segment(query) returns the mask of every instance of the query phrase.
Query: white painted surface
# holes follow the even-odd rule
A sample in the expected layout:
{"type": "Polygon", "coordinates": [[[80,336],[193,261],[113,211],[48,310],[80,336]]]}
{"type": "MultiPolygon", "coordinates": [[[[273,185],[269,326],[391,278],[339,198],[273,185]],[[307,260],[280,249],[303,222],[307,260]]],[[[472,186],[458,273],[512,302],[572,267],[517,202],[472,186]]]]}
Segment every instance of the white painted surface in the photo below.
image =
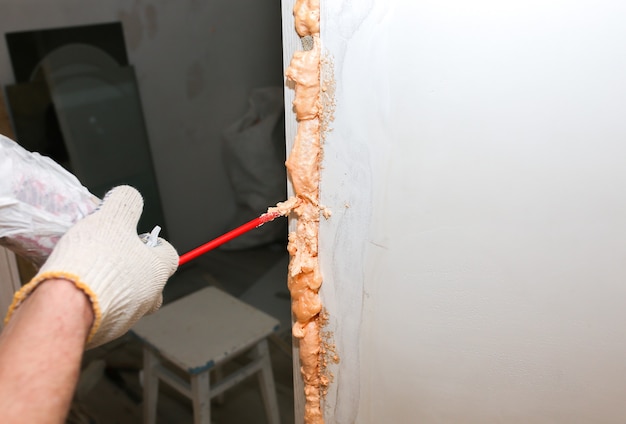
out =
{"type": "MultiPolygon", "coordinates": [[[[295,51],[302,50],[302,45],[299,37],[295,30],[295,20],[293,14],[293,8],[296,0],[281,0],[282,26],[283,68],[287,69],[295,51]]],[[[304,415],[304,407],[305,403],[303,378],[298,370],[300,369],[299,348],[297,339],[292,338],[294,371],[294,408],[295,424],[302,424],[304,415]]],[[[286,146],[286,154],[289,155],[293,147],[297,130],[297,124],[292,104],[295,97],[294,84],[284,77],[285,112],[286,146]]],[[[289,227],[289,231],[296,231],[296,221],[290,218],[289,227]]],[[[288,198],[294,195],[292,183],[288,183],[287,190],[288,198]]]]}
{"type": "MultiPolygon", "coordinates": [[[[85,3],[79,0],[5,0],[0,7],[0,33],[8,32],[122,21],[131,65],[135,66],[166,222],[162,226],[167,229],[170,239],[181,252],[194,247],[226,231],[235,208],[232,191],[221,156],[221,132],[247,111],[249,91],[257,86],[282,86],[282,65],[280,3],[274,0],[215,1],[191,0],[170,1],[166,0],[116,0],[85,3]]],[[[0,85],[15,83],[4,36],[0,46],[0,85]]]]}
{"type": "Polygon", "coordinates": [[[190,373],[198,373],[218,365],[251,347],[274,332],[280,324],[278,320],[217,288],[210,286],[192,293],[166,305],[153,314],[144,316],[132,329],[142,340],[182,369],[190,373]]]}
{"type": "Polygon", "coordinates": [[[464,1],[340,0],[322,3],[322,40],[336,61],[337,117],[326,143],[322,179],[322,201],[334,211],[320,232],[321,259],[325,281],[322,289],[341,359],[327,401],[327,423],[625,423],[626,419],[626,111],[626,55],[624,51],[626,3],[617,1],[464,1]]]}
{"type": "Polygon", "coordinates": [[[15,291],[19,290],[21,284],[19,276],[18,268],[15,256],[12,252],[7,249],[0,246],[0,331],[3,327],[3,320],[12,302],[15,291]]]}

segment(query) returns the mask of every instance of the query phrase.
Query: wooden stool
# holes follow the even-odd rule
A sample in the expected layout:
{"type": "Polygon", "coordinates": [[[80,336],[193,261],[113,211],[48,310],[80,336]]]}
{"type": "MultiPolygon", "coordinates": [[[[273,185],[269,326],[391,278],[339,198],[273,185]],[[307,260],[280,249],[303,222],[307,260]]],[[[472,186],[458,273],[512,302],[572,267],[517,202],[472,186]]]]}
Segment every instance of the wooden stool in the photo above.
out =
{"type": "Polygon", "coordinates": [[[166,305],[154,314],[145,316],[131,329],[144,343],[143,390],[144,423],[154,424],[156,420],[158,381],[161,379],[192,400],[195,424],[210,424],[210,400],[252,375],[257,374],[269,424],[276,424],[280,421],[268,346],[266,338],[278,329],[279,321],[214,287],[208,287],[166,305]],[[210,371],[247,350],[251,352],[251,362],[214,383],[210,384],[210,371]],[[177,375],[161,360],[165,359],[188,375],[189,382],[177,375]]]}

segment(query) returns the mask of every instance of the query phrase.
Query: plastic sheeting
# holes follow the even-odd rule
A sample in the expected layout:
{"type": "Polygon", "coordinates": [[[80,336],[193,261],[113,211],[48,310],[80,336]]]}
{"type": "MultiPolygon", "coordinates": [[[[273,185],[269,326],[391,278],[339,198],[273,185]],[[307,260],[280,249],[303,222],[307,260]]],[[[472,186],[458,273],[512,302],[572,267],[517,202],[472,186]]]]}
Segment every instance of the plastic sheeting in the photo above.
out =
{"type": "Polygon", "coordinates": [[[100,200],[86,189],[76,177],[48,157],[29,152],[10,139],[0,135],[0,244],[38,265],[42,264],[49,255],[59,239],[69,228],[75,222],[88,214],[96,208],[100,200]]]}

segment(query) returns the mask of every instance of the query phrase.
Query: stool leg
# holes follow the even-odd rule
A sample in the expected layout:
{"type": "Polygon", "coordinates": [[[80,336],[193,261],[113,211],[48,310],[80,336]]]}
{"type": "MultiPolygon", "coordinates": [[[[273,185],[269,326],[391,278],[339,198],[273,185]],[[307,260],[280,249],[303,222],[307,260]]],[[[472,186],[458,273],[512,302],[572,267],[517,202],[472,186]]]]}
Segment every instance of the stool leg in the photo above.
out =
{"type": "Polygon", "coordinates": [[[262,367],[258,374],[257,374],[265,407],[269,424],[280,424],[280,418],[272,369],[267,340],[265,338],[254,347],[254,352],[257,357],[261,359],[262,367]]]}
{"type": "Polygon", "coordinates": [[[143,353],[144,360],[143,371],[143,412],[144,424],[155,424],[156,422],[158,392],[158,377],[155,372],[155,368],[159,366],[160,362],[156,354],[147,348],[144,348],[143,353]]]}
{"type": "Polygon", "coordinates": [[[210,393],[210,377],[209,379],[210,370],[205,371],[191,376],[191,386],[194,417],[194,424],[210,424],[210,418],[211,412],[210,408],[211,404],[210,393]]]}

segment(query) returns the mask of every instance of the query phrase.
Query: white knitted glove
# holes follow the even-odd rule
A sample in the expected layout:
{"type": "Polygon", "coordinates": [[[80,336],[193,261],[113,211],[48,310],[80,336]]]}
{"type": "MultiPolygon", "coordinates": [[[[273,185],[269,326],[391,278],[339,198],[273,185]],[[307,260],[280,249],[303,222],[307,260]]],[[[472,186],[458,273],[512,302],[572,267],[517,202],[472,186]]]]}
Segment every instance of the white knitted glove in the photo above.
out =
{"type": "Polygon", "coordinates": [[[16,309],[38,285],[45,280],[62,278],[71,281],[90,298],[94,314],[94,322],[87,340],[87,349],[101,345],[126,333],[143,315],[156,311],[162,304],[162,290],[167,280],[178,267],[178,254],[167,241],[159,238],[157,246],[151,247],[145,245],[137,234],[137,224],[143,209],[143,199],[137,190],[128,186],[119,186],[109,192],[97,210],[74,225],[60,240],[36,276],[16,293],[6,318],[6,323],[16,309]]]}

